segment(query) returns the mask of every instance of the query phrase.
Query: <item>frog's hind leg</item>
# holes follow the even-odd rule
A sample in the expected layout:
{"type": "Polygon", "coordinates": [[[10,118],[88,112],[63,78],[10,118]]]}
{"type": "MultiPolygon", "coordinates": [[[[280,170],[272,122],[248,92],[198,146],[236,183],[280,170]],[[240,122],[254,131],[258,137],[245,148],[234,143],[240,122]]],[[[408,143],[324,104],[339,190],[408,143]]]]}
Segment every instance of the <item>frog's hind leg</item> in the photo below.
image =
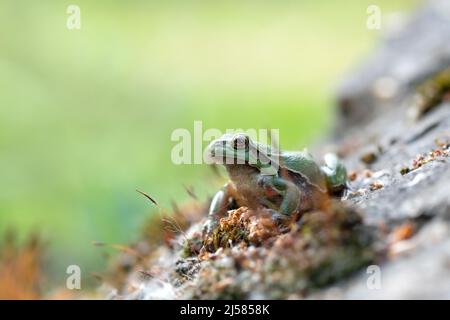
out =
{"type": "Polygon", "coordinates": [[[235,202],[233,198],[234,187],[229,183],[228,183],[220,189],[215,195],[212,200],[210,205],[208,217],[203,227],[203,231],[209,234],[216,228],[221,217],[223,217],[227,211],[227,210],[232,209],[232,204],[235,202]]]}
{"type": "Polygon", "coordinates": [[[326,178],[328,190],[332,195],[341,196],[345,191],[348,187],[347,180],[347,172],[345,167],[342,161],[334,154],[329,153],[324,156],[325,166],[320,167],[323,173],[324,173],[326,178]]]}

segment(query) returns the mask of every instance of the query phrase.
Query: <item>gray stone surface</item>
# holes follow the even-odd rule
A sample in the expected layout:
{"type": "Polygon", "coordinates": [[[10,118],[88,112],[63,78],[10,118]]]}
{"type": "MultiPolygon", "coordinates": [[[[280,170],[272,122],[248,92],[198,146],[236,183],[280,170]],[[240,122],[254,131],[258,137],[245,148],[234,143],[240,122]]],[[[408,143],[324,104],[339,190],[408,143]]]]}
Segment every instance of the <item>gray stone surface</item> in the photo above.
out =
{"type": "Polygon", "coordinates": [[[342,118],[335,143],[346,157],[348,167],[359,172],[365,169],[371,170],[373,177],[360,179],[351,184],[355,192],[345,200],[356,206],[362,213],[366,224],[386,227],[390,230],[408,221],[417,226],[417,230],[412,237],[389,247],[395,254],[381,263],[382,286],[381,290],[369,290],[366,283],[369,276],[364,270],[353,278],[311,296],[312,298],[383,299],[450,298],[450,159],[446,156],[440,157],[405,175],[399,172],[404,167],[409,166],[419,153],[426,155],[437,147],[435,140],[450,141],[450,105],[444,102],[418,120],[411,120],[410,110],[415,108],[415,86],[436,72],[450,66],[450,1],[432,1],[417,12],[400,30],[386,37],[384,42],[365,63],[348,76],[340,88],[339,97],[342,118]],[[387,86],[394,85],[395,89],[388,98],[375,90],[380,81],[387,86]],[[361,156],[374,150],[376,154],[376,160],[368,165],[361,161],[361,156]],[[380,181],[384,187],[378,190],[370,190],[370,183],[380,181]]]}
{"type": "Polygon", "coordinates": [[[450,227],[449,223],[441,220],[437,220],[423,227],[420,233],[410,240],[405,241],[402,245],[402,252],[401,257],[380,266],[381,279],[379,288],[374,288],[367,285],[370,275],[363,271],[347,282],[325,290],[317,294],[312,295],[311,298],[318,299],[450,299],[450,227]]]}
{"type": "Polygon", "coordinates": [[[384,107],[389,108],[392,103],[398,103],[412,87],[435,72],[450,64],[450,2],[446,0],[437,0],[428,2],[411,16],[397,17],[394,30],[387,31],[384,40],[373,53],[342,82],[338,91],[338,102],[341,117],[340,128],[346,128],[350,125],[356,125],[366,123],[370,120],[371,116],[385,111],[384,107]]]}

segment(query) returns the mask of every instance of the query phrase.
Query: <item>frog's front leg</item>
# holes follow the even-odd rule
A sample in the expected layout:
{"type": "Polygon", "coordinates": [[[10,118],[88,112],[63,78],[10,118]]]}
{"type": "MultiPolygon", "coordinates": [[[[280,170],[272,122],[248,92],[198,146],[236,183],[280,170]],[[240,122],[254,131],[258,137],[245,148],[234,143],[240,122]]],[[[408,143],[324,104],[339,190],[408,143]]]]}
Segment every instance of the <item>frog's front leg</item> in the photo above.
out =
{"type": "Polygon", "coordinates": [[[222,187],[221,190],[216,193],[211,202],[207,219],[203,227],[203,231],[209,234],[216,228],[221,217],[225,214],[227,210],[231,200],[233,199],[232,195],[234,191],[234,188],[231,183],[228,183],[222,187]]]}
{"type": "Polygon", "coordinates": [[[322,166],[321,169],[324,174],[326,178],[327,183],[327,187],[329,191],[332,195],[342,195],[343,191],[347,188],[347,172],[345,167],[342,161],[334,154],[329,153],[324,156],[325,166],[322,166]]]}
{"type": "Polygon", "coordinates": [[[278,222],[285,220],[298,210],[300,203],[300,191],[294,183],[290,181],[277,176],[265,175],[260,177],[258,183],[266,190],[266,195],[269,199],[275,196],[281,196],[282,200],[277,212],[273,214],[273,219],[278,222]]]}

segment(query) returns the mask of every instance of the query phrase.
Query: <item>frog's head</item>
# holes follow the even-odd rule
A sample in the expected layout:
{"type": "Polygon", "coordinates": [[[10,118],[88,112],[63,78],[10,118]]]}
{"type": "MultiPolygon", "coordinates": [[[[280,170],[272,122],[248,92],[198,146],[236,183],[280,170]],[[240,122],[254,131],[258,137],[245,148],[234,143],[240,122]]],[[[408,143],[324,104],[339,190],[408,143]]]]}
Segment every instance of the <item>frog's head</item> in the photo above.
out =
{"type": "Polygon", "coordinates": [[[207,156],[212,162],[225,165],[248,165],[259,169],[262,173],[269,174],[276,174],[278,167],[276,166],[278,163],[270,154],[270,149],[266,146],[252,141],[249,136],[243,133],[239,133],[235,134],[225,134],[218,139],[212,141],[207,148],[207,156]]]}

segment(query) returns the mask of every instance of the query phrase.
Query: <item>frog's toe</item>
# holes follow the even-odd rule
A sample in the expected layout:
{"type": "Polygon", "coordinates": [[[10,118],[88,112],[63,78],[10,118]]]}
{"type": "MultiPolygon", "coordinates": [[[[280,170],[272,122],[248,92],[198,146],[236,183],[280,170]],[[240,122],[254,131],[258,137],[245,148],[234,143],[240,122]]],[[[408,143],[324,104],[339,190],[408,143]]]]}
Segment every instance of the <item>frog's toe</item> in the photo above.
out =
{"type": "Polygon", "coordinates": [[[272,220],[276,223],[277,226],[286,226],[291,221],[291,217],[282,214],[272,209],[268,209],[268,210],[271,215],[272,220]]]}
{"type": "Polygon", "coordinates": [[[330,191],[332,195],[337,197],[341,197],[346,195],[349,189],[347,182],[342,184],[339,184],[331,186],[330,191]]]}
{"type": "Polygon", "coordinates": [[[346,197],[351,193],[355,191],[355,189],[347,182],[343,188],[339,196],[346,198],[344,197],[346,197]]]}
{"type": "Polygon", "coordinates": [[[334,154],[329,153],[324,156],[325,164],[326,165],[321,167],[322,172],[324,173],[326,178],[328,187],[332,195],[341,196],[344,192],[347,187],[347,172],[345,167],[342,161],[334,154]]]}

